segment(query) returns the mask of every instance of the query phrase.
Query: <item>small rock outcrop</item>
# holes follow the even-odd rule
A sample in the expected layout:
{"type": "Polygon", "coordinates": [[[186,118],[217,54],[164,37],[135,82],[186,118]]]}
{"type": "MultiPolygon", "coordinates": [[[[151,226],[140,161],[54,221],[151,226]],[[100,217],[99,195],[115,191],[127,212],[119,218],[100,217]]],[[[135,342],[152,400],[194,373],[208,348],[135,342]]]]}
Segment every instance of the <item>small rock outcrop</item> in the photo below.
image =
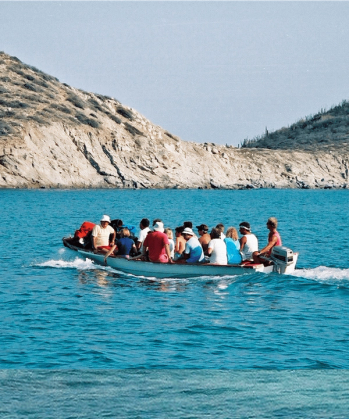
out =
{"type": "Polygon", "coordinates": [[[151,122],[135,110],[124,105],[115,99],[73,88],[5,53],[0,53],[0,188],[220,188],[243,189],[268,188],[346,188],[348,183],[349,151],[348,143],[341,141],[340,146],[333,142],[326,142],[322,147],[318,142],[309,147],[238,148],[210,143],[198,143],[186,142],[151,122]]]}

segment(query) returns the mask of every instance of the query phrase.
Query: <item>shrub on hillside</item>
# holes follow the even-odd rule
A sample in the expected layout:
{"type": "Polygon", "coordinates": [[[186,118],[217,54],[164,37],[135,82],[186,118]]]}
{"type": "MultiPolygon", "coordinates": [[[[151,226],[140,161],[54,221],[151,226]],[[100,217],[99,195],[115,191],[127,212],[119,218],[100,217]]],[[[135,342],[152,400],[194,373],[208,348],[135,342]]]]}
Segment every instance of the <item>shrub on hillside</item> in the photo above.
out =
{"type": "Polygon", "coordinates": [[[31,91],[36,92],[40,92],[40,89],[39,89],[35,86],[32,84],[28,83],[24,83],[23,86],[25,88],[31,91]]]}
{"type": "Polygon", "coordinates": [[[41,125],[48,125],[51,123],[48,120],[43,118],[42,114],[37,114],[29,116],[28,117],[27,119],[32,120],[40,124],[41,125]]]}
{"type": "Polygon", "coordinates": [[[9,82],[12,80],[7,76],[2,76],[1,78],[0,76],[0,81],[5,82],[9,82]]]}
{"type": "Polygon", "coordinates": [[[59,111],[67,114],[71,114],[72,113],[70,109],[65,106],[60,104],[52,103],[51,105],[50,103],[50,108],[52,108],[59,111]]]}
{"type": "Polygon", "coordinates": [[[0,87],[0,94],[8,93],[8,91],[5,87],[1,86],[0,87]]]}
{"type": "Polygon", "coordinates": [[[12,128],[9,124],[5,122],[0,120],[0,136],[5,136],[10,134],[13,133],[13,129],[12,128]]]}
{"type": "Polygon", "coordinates": [[[94,99],[93,98],[89,98],[88,101],[88,103],[92,109],[99,110],[97,111],[103,112],[103,110],[99,103],[94,99]]]}
{"type": "Polygon", "coordinates": [[[118,124],[121,124],[122,120],[116,116],[112,114],[109,111],[105,111],[105,114],[111,119],[118,124]]]}
{"type": "Polygon", "coordinates": [[[144,135],[143,132],[139,131],[137,128],[126,122],[125,125],[125,129],[133,135],[133,136],[138,135],[142,135],[142,136],[144,135]]]}
{"type": "Polygon", "coordinates": [[[30,107],[28,104],[17,100],[11,101],[0,98],[0,105],[5,107],[12,108],[26,108],[30,107]]]}
{"type": "Polygon", "coordinates": [[[45,103],[49,103],[46,99],[41,96],[37,95],[23,95],[22,98],[27,100],[31,102],[45,103]]]}
{"type": "Polygon", "coordinates": [[[76,107],[82,109],[86,108],[85,107],[85,103],[76,95],[72,93],[70,94],[69,94],[66,100],[70,102],[76,107]]]}
{"type": "Polygon", "coordinates": [[[134,118],[134,117],[131,111],[129,111],[126,109],[122,107],[118,107],[115,111],[124,117],[132,121],[134,118]]]}
{"type": "Polygon", "coordinates": [[[85,115],[81,113],[77,113],[79,114],[76,114],[76,118],[83,124],[88,125],[94,128],[98,128],[99,127],[99,123],[96,120],[89,118],[85,115]]]}

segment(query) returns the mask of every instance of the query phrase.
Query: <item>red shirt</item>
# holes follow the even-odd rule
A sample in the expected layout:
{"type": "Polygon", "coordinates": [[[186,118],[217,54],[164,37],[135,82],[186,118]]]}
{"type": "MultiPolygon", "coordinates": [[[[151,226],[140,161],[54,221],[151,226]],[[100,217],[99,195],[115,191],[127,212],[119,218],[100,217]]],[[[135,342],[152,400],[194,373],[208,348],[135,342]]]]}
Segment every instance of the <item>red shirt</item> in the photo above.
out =
{"type": "Polygon", "coordinates": [[[151,261],[155,262],[159,261],[161,255],[166,255],[165,244],[169,244],[168,236],[164,233],[157,231],[149,231],[143,243],[144,248],[148,247],[149,253],[149,257],[151,261]]]}

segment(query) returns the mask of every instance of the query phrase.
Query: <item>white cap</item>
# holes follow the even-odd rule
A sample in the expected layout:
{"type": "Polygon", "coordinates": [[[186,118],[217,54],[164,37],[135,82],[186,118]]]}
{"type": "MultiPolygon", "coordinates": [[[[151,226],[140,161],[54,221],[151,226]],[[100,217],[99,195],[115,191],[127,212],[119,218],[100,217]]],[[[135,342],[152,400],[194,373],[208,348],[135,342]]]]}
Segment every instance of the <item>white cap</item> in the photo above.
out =
{"type": "Polygon", "coordinates": [[[187,227],[183,230],[182,234],[186,234],[194,236],[194,233],[192,229],[187,227]]]}
{"type": "Polygon", "coordinates": [[[103,215],[100,221],[103,222],[103,221],[107,221],[109,224],[111,222],[110,217],[107,215],[103,215]]]}
{"type": "Polygon", "coordinates": [[[153,227],[154,231],[157,231],[164,232],[164,224],[161,222],[156,222],[154,226],[153,227]]]}

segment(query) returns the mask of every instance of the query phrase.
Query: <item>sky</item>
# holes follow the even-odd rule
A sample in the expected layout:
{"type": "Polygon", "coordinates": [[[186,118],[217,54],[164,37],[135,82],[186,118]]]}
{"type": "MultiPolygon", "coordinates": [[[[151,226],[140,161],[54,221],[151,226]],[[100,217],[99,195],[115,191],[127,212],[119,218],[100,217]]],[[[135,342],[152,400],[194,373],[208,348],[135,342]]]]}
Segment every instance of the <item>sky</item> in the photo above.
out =
{"type": "Polygon", "coordinates": [[[44,71],[77,88],[114,97],[125,105],[132,107],[154,123],[186,141],[208,142],[238,146],[245,138],[251,139],[256,136],[290,125],[301,118],[338,104],[349,96],[349,2],[268,2],[168,1],[50,2],[0,2],[0,50],[44,71]]]}

